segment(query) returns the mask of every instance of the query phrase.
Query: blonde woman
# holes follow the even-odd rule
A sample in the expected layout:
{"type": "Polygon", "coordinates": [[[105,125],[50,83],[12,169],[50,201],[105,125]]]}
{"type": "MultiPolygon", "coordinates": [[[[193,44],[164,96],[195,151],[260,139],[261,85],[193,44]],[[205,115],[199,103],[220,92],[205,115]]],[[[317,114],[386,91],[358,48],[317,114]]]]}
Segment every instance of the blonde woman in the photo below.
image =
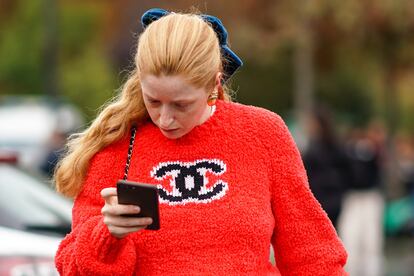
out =
{"type": "Polygon", "coordinates": [[[57,168],[55,178],[58,191],[74,199],[72,232],[62,241],[56,256],[56,264],[61,275],[311,275],[346,275],[343,269],[346,259],[346,253],[326,215],[310,191],[299,153],[284,123],[278,115],[263,109],[231,102],[225,86],[226,81],[243,63],[227,45],[227,32],[219,19],[206,15],[172,13],[159,9],[152,9],[143,14],[142,21],[145,31],[140,35],[135,61],[136,67],[125,84],[119,97],[106,107],[88,129],[71,140],[68,146],[68,152],[57,168]],[[152,218],[132,218],[121,215],[139,213],[139,207],[118,204],[115,184],[127,174],[129,180],[156,185],[159,193],[161,229],[156,231],[146,229],[152,218]],[[269,246],[274,246],[277,268],[269,262],[269,246]]]}

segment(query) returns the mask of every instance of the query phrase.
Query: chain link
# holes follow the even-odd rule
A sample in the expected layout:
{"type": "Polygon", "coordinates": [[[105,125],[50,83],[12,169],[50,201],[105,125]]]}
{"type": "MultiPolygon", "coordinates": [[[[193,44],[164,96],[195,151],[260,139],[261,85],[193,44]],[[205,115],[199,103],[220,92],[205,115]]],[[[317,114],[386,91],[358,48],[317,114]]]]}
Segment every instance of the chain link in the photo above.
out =
{"type": "Polygon", "coordinates": [[[124,177],[123,180],[127,180],[130,164],[133,148],[134,143],[136,134],[136,126],[132,126],[131,130],[131,134],[129,146],[127,159],[125,167],[124,177]]]}

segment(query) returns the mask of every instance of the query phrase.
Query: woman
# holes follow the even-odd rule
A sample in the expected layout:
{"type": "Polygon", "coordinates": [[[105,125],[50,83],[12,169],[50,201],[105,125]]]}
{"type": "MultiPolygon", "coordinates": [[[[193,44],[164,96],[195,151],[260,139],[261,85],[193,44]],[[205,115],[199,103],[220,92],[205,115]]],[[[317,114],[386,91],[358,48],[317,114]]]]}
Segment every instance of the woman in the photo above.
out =
{"type": "Polygon", "coordinates": [[[126,83],[119,98],[105,108],[92,125],[69,144],[69,151],[58,167],[55,177],[58,190],[65,195],[75,197],[72,232],[62,241],[56,256],[56,265],[61,275],[234,275],[253,274],[279,275],[278,269],[269,263],[269,245],[273,244],[278,268],[282,275],[344,275],[343,266],[346,260],[346,254],[331,224],[308,188],[306,174],[296,147],[285,125],[279,116],[264,109],[232,103],[225,89],[225,82],[241,65],[241,60],[227,47],[227,32],[219,20],[213,16],[170,13],[160,9],[152,9],[143,14],[142,21],[145,30],[140,36],[135,60],[136,68],[126,83]],[[125,169],[129,180],[157,185],[160,197],[160,213],[161,229],[157,231],[144,230],[151,222],[151,218],[127,218],[121,215],[140,212],[135,206],[117,204],[116,182],[123,177],[125,169]]]}

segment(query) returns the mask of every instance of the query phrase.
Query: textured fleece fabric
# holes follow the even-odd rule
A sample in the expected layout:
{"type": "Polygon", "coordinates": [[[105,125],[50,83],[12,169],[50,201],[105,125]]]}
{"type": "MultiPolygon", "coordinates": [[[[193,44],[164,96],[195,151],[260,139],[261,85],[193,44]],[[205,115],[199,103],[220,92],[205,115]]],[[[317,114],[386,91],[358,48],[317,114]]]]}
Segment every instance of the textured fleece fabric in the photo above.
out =
{"type": "Polygon", "coordinates": [[[285,275],[311,276],[320,275],[332,276],[347,275],[343,268],[346,261],[346,253],[331,223],[309,189],[306,174],[298,151],[282,119],[277,115],[265,109],[234,103],[218,101],[214,115],[183,137],[173,140],[166,138],[155,125],[149,122],[138,129],[129,172],[129,180],[157,185],[160,199],[160,219],[161,229],[157,231],[143,230],[119,239],[112,236],[105,225],[100,211],[104,204],[99,192],[106,187],[115,187],[117,181],[123,177],[129,142],[129,135],[102,150],[92,158],[82,190],[74,202],[72,232],[61,242],[56,258],[56,265],[61,275],[285,275]],[[274,246],[277,269],[269,261],[269,244],[274,246]]]}

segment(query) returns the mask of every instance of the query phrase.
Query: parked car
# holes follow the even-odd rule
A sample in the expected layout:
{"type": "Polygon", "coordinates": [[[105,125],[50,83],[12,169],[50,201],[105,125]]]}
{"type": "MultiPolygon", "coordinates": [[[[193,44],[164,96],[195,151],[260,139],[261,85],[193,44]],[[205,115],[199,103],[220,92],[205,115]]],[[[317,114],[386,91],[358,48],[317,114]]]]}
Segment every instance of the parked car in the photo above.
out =
{"type": "Polygon", "coordinates": [[[53,140],[60,135],[65,138],[65,136],[81,129],[84,123],[83,116],[76,107],[67,103],[48,100],[48,99],[40,97],[10,97],[0,97],[0,149],[6,149],[13,150],[19,154],[19,164],[25,168],[34,171],[40,171],[42,164],[45,160],[53,147],[53,140]]]}
{"type": "Polygon", "coordinates": [[[54,256],[61,240],[71,230],[71,217],[72,201],[59,195],[48,185],[32,175],[26,172],[17,165],[17,159],[15,155],[0,153],[0,276],[6,275],[21,276],[26,275],[43,276],[58,275],[54,265],[54,256]]]}
{"type": "Polygon", "coordinates": [[[54,256],[60,242],[60,238],[36,234],[4,227],[0,226],[0,276],[22,276],[26,275],[39,276],[46,276],[59,275],[54,264],[54,256]]]}

